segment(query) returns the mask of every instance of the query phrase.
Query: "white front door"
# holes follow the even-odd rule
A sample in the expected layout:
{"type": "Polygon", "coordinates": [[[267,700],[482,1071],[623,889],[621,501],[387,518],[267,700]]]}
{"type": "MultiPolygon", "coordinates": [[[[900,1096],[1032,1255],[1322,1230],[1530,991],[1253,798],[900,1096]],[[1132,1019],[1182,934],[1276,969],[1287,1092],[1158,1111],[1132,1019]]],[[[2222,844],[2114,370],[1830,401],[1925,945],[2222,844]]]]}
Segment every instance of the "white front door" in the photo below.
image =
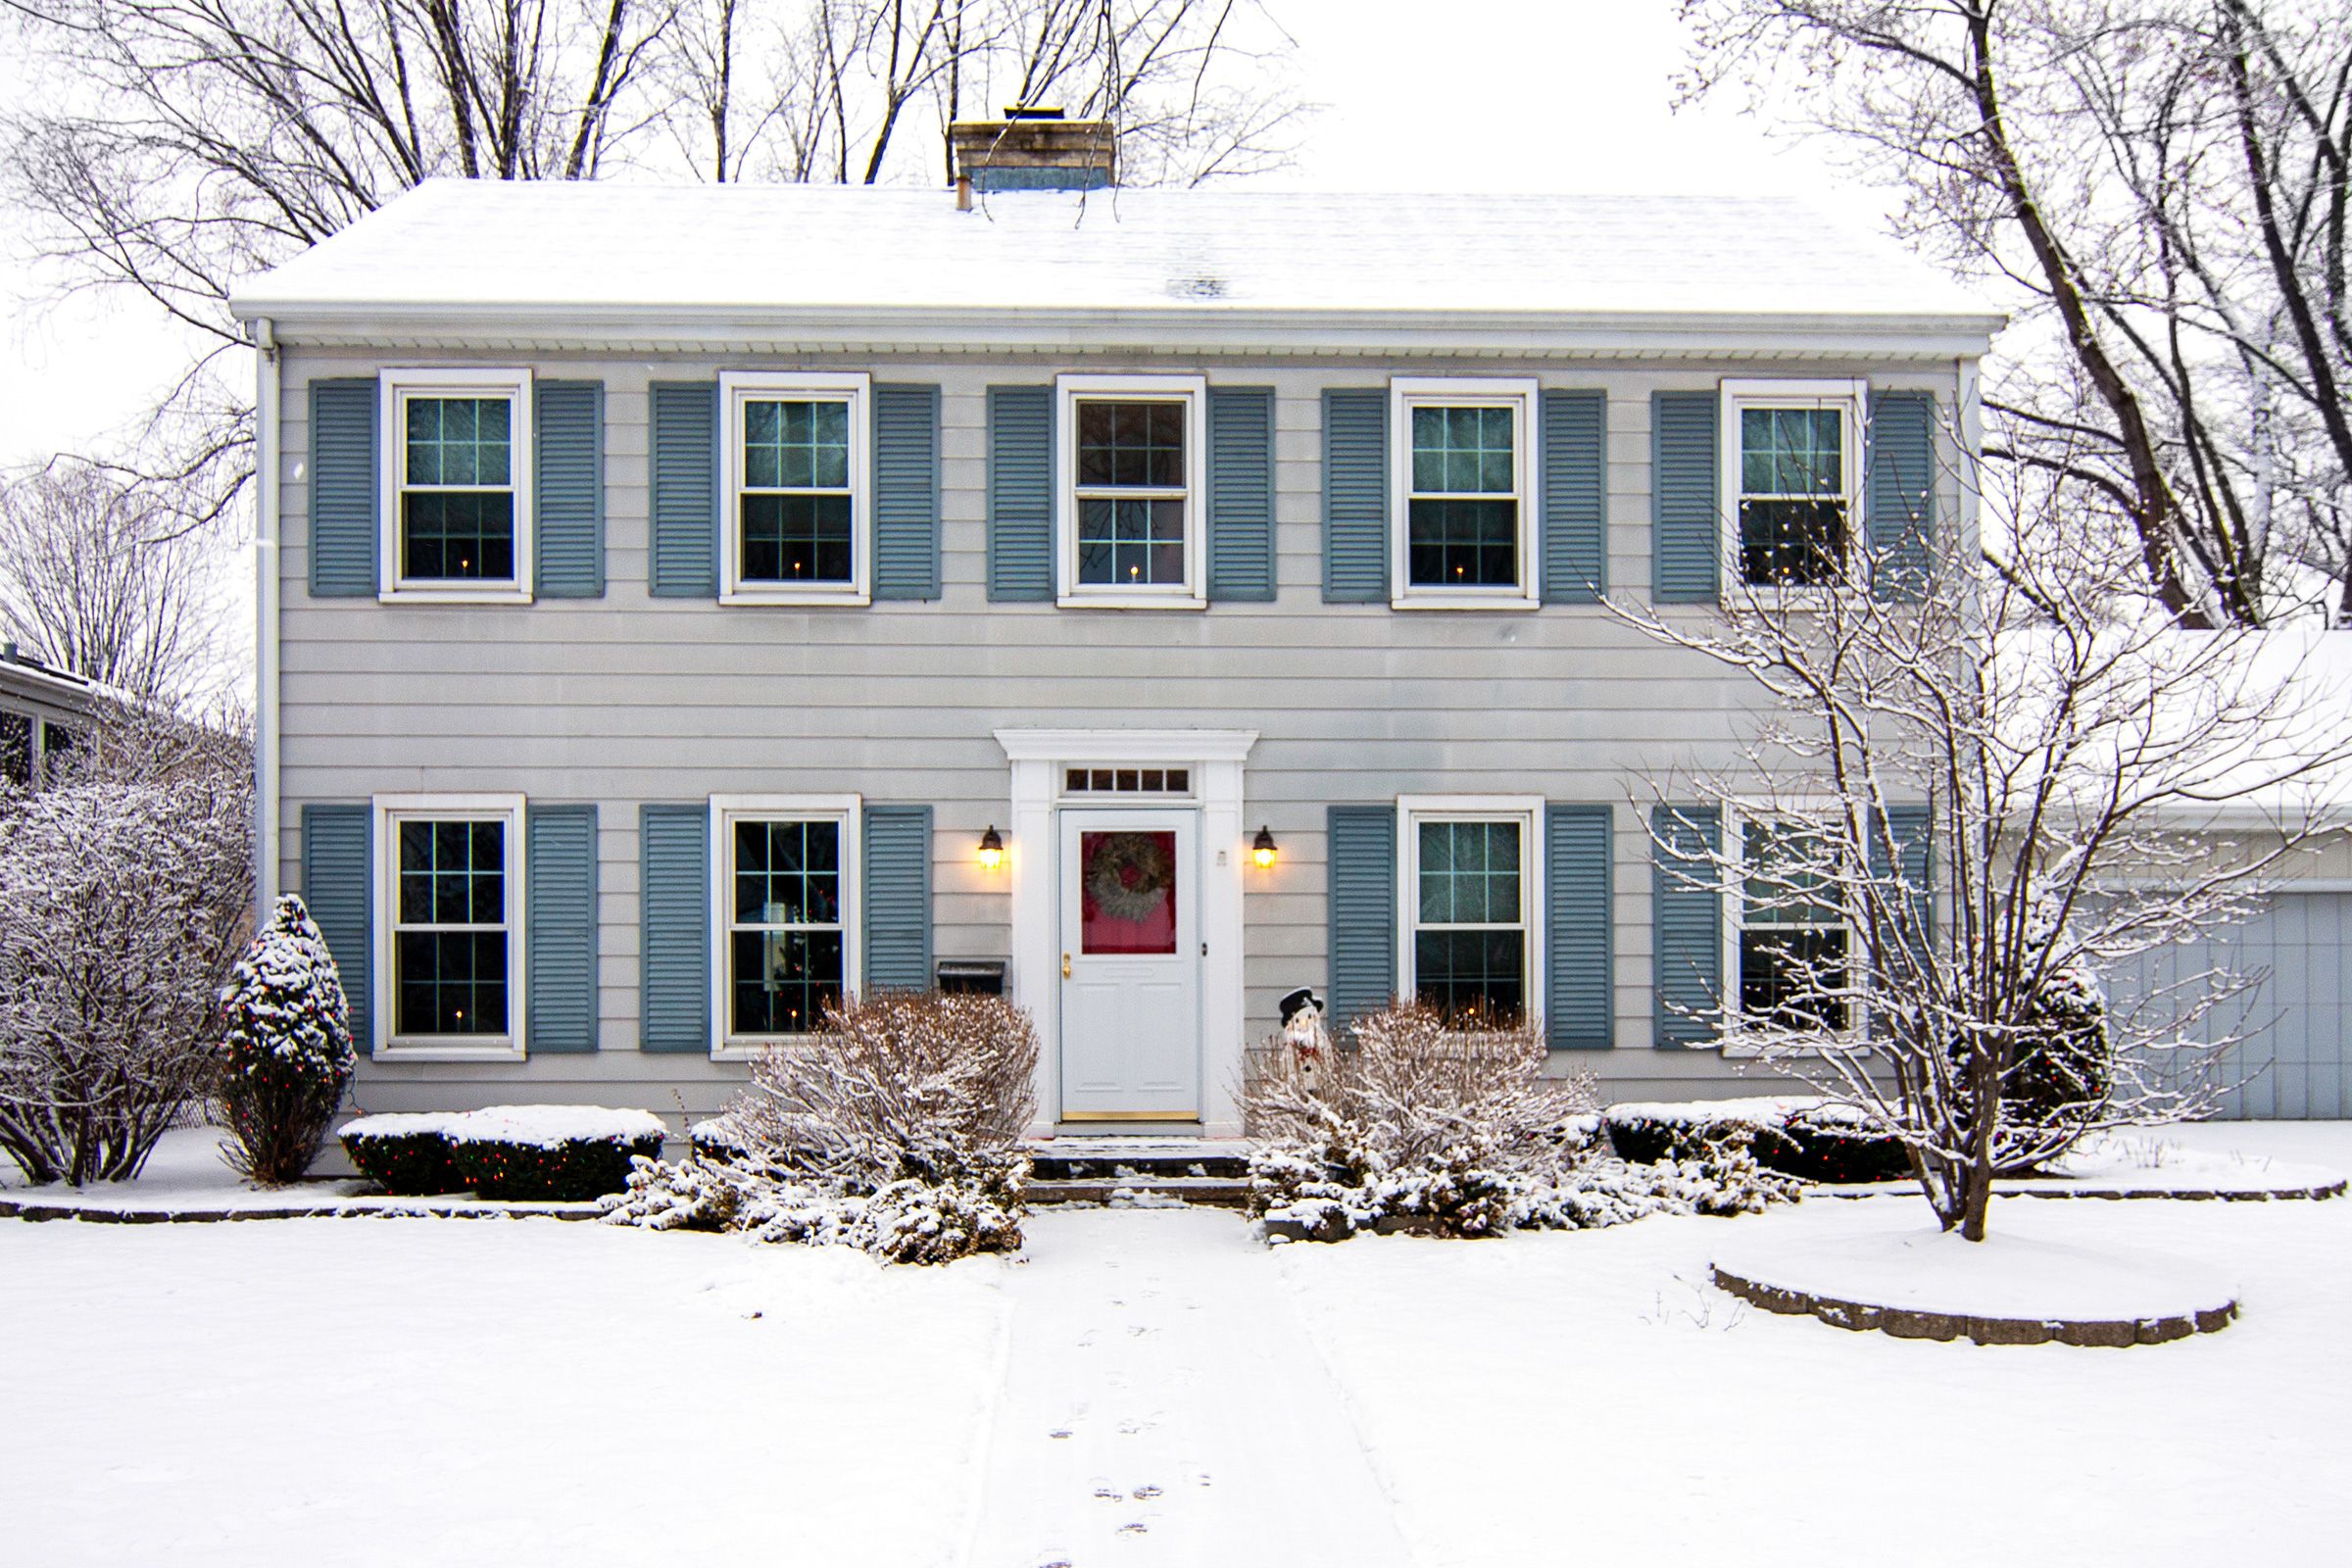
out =
{"type": "Polygon", "coordinates": [[[1061,953],[1060,1030],[1062,1115],[1065,1120],[1188,1120],[1200,1114],[1200,957],[1197,811],[1074,809],[1061,812],[1059,861],[1061,953]]]}

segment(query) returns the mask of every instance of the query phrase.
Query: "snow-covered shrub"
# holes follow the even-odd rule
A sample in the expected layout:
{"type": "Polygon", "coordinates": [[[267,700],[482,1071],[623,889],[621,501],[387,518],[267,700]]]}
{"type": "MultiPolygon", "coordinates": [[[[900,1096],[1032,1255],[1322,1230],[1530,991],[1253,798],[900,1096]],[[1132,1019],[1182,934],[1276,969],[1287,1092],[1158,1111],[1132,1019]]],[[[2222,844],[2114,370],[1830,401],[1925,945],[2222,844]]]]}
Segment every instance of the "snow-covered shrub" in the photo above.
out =
{"type": "Polygon", "coordinates": [[[1587,1158],[1550,1183],[1527,1182],[1514,1197],[1513,1224],[1522,1229],[1600,1228],[1663,1213],[1727,1217],[1760,1212],[1773,1203],[1796,1200],[1805,1183],[1758,1163],[1748,1140],[1738,1132],[1698,1143],[1685,1155],[1643,1163],[1601,1154],[1587,1158]]]}
{"type": "Polygon", "coordinates": [[[221,1119],[233,1135],[222,1151],[231,1167],[268,1185],[298,1181],[317,1156],[356,1069],[356,1050],[349,1027],[347,1004],[332,956],[299,897],[281,896],[267,926],[253,940],[220,994],[225,1016],[218,1102],[221,1119]]]}
{"type": "Polygon", "coordinates": [[[2004,1136],[2003,1147],[2021,1143],[2033,1152],[2002,1161],[2005,1173],[2034,1169],[2055,1157],[2050,1145],[2062,1141],[2068,1149],[2105,1112],[2116,1087],[2106,998],[2096,978],[2083,963],[2052,966],[2034,996],[2027,1036],[2018,1043],[2000,1088],[2002,1126],[2028,1132],[2028,1137],[2004,1136]]]}
{"type": "Polygon", "coordinates": [[[640,1160],[629,1174],[626,1192],[605,1201],[609,1221],[651,1228],[737,1230],[764,1242],[855,1246],[892,1262],[926,1263],[1019,1248],[1028,1159],[1018,1142],[1033,1113],[1037,1042],[1026,1013],[992,997],[883,991],[828,1011],[825,1031],[806,1045],[771,1050],[754,1066],[751,1083],[722,1116],[694,1130],[690,1155],[675,1163],[640,1160]]]}
{"type": "Polygon", "coordinates": [[[1602,1113],[1612,1146],[1620,1156],[1637,1164],[1703,1157],[1705,1147],[1732,1135],[1743,1139],[1763,1167],[1811,1182],[1851,1183],[1897,1180],[1910,1174],[1907,1152],[1899,1138],[1871,1126],[1858,1107],[1815,1097],[1788,1096],[1709,1102],[1618,1103],[1602,1113]]]}
{"type": "Polygon", "coordinates": [[[576,1105],[503,1105],[466,1113],[386,1114],[357,1118],[341,1130],[342,1143],[364,1174],[392,1194],[410,1196],[471,1190],[480,1198],[507,1200],[582,1201],[624,1191],[636,1159],[656,1160],[666,1134],[661,1119],[646,1111],[576,1105]]]}
{"type": "Polygon", "coordinates": [[[119,711],[97,724],[103,739],[77,752],[43,791],[0,793],[0,1149],[34,1182],[125,1179],[136,1175],[159,1138],[185,1106],[210,1093],[218,1063],[220,987],[242,943],[251,895],[251,754],[243,738],[119,711]]]}

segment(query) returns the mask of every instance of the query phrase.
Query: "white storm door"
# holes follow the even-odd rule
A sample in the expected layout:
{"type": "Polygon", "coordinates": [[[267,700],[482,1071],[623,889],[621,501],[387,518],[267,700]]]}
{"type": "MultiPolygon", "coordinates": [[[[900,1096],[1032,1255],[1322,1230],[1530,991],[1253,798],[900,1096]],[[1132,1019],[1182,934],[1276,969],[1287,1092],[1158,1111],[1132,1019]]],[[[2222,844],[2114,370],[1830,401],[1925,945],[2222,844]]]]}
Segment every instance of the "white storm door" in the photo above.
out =
{"type": "Polygon", "coordinates": [[[1059,870],[1062,969],[1059,1041],[1063,1120],[1185,1120],[1200,1115],[1200,956],[1197,811],[1066,810],[1061,814],[1059,870]]]}

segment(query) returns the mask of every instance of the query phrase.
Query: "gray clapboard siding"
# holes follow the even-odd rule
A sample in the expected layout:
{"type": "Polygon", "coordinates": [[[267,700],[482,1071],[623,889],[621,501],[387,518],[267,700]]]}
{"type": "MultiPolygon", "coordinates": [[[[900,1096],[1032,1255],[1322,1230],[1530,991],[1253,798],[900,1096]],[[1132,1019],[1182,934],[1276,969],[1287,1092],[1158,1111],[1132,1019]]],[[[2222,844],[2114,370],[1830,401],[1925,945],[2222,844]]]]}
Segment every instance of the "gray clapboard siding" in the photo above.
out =
{"type": "Polygon", "coordinates": [[[1324,600],[1330,603],[1386,603],[1389,597],[1388,388],[1329,388],[1324,391],[1323,447],[1324,600]]]}
{"type": "Polygon", "coordinates": [[[313,597],[375,597],[379,590],[378,382],[375,376],[322,379],[311,382],[309,591],[313,597]]]}
{"type": "Polygon", "coordinates": [[[1655,847],[1652,899],[1654,961],[1655,1043],[1661,1046],[1701,1045],[1714,1037],[1714,1027],[1705,1015],[1719,1007],[1724,1000],[1723,915],[1710,854],[1721,846],[1720,811],[1714,807],[1663,806],[1653,808],[1651,829],[1655,847]]]}
{"type": "Polygon", "coordinates": [[[641,1046],[645,1052],[707,1053],[712,1044],[710,1009],[711,976],[710,815],[708,806],[647,803],[641,807],[641,1046]]]}
{"type": "Polygon", "coordinates": [[[1275,599],[1276,569],[1274,548],[1274,391],[1270,388],[1211,386],[1207,391],[1209,525],[1207,598],[1222,602],[1265,602],[1275,599]]]}
{"type": "Polygon", "coordinates": [[[1553,1049],[1608,1049],[1614,1045],[1614,1001],[1612,897],[1613,810],[1605,805],[1551,804],[1545,810],[1545,1027],[1553,1049]]]}
{"type": "Polygon", "coordinates": [[[1872,590],[1883,601],[1921,602],[1929,591],[1936,547],[1936,404],[1932,394],[1912,392],[1879,392],[1872,398],[1868,449],[1868,486],[1865,501],[1872,590]]]}
{"type": "Polygon", "coordinates": [[[864,983],[871,988],[927,989],[932,983],[932,885],[931,872],[932,809],[929,806],[867,805],[862,814],[864,949],[864,983]]]}
{"type": "Polygon", "coordinates": [[[527,805],[525,888],[526,1049],[532,1053],[583,1053],[597,1050],[599,986],[597,972],[598,894],[597,808],[593,804],[531,804],[527,805]]]}
{"type": "Polygon", "coordinates": [[[1056,596],[1054,540],[1054,455],[1053,390],[1052,386],[994,386],[988,389],[988,499],[987,521],[988,598],[998,601],[1053,601],[1056,596]]]}
{"type": "Polygon", "coordinates": [[[718,591],[720,422],[718,385],[714,380],[692,382],[654,382],[650,388],[650,593],[658,598],[715,598],[718,591]]]}
{"type": "Polygon", "coordinates": [[[540,380],[533,385],[535,490],[532,511],[535,531],[534,591],[547,598],[599,598],[605,592],[604,536],[604,385],[598,380],[540,380]]]}
{"type": "Polygon", "coordinates": [[[1542,599],[1548,604],[1597,603],[1606,586],[1606,441],[1607,394],[1601,391],[1547,389],[1542,395],[1541,417],[1542,599]]]}
{"type": "Polygon", "coordinates": [[[363,1056],[370,1051],[373,1038],[372,982],[373,934],[372,900],[373,818],[369,805],[312,803],[300,808],[301,894],[333,957],[346,998],[353,1036],[363,1056]]]}
{"type": "Polygon", "coordinates": [[[1659,392],[1652,397],[1652,470],[1653,598],[1664,603],[1702,603],[1715,601],[1720,591],[1720,406],[1717,392],[1659,392]]]}
{"type": "Polygon", "coordinates": [[[874,556],[871,592],[875,600],[935,601],[940,595],[941,391],[937,385],[885,383],[873,387],[874,497],[874,556]]]}
{"type": "Polygon", "coordinates": [[[1328,812],[1330,975],[1326,997],[1332,1028],[1338,1029],[1361,1014],[1388,1005],[1396,991],[1396,814],[1394,806],[1332,806],[1328,812]]]}

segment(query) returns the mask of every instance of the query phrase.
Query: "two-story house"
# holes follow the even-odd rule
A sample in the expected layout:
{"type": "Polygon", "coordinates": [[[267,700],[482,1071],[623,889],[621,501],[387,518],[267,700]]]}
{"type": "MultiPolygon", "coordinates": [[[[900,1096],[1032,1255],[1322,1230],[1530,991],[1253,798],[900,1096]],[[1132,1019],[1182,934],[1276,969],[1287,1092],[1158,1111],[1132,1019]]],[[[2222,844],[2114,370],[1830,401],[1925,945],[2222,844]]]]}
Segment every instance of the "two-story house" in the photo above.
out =
{"type": "Polygon", "coordinates": [[[357,1097],[370,1110],[568,1100],[710,1110],[760,1048],[794,1040],[844,992],[1003,971],[1041,1033],[1044,1124],[1231,1132],[1243,1048],[1272,1031],[1281,995],[1313,985],[1341,1017],[1406,994],[1472,1015],[1533,1015],[1618,1097],[1727,1094],[1744,1088],[1681,1006],[1769,983],[1779,945],[1831,936],[1759,929],[1667,876],[1648,818],[1678,773],[1730,762],[1759,700],[1739,678],[1626,627],[1602,595],[1705,612],[1728,583],[1768,575],[1886,593],[1874,564],[1973,550],[1978,367],[1999,318],[1899,253],[1785,201],[1118,189],[1090,128],[1024,122],[965,129],[962,190],[430,182],[234,294],[262,357],[261,891],[302,891],[336,951],[367,1053],[357,1097]]]}

